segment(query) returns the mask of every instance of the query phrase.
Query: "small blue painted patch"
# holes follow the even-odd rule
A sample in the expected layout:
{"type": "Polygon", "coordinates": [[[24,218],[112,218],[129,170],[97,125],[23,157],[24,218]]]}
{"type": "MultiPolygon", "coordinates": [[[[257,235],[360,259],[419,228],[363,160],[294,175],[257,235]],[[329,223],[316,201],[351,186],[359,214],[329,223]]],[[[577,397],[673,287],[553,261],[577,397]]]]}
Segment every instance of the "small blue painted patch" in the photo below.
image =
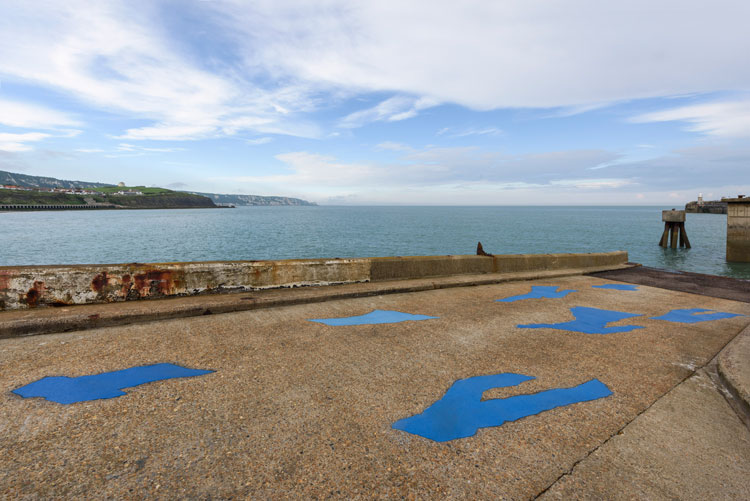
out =
{"type": "Polygon", "coordinates": [[[318,319],[308,319],[309,321],[316,322],[332,326],[368,325],[373,324],[397,323],[407,321],[417,321],[440,318],[431,316],[405,313],[397,311],[385,310],[376,310],[364,315],[338,318],[318,319]]]}
{"type": "Polygon", "coordinates": [[[614,290],[629,291],[638,291],[638,285],[626,284],[604,284],[602,285],[596,285],[592,286],[593,288],[606,289],[614,290]]]}
{"type": "Polygon", "coordinates": [[[168,363],[152,365],[134,367],[122,370],[93,375],[74,377],[46,377],[17,389],[12,392],[25,398],[40,397],[62,404],[70,404],[83,401],[114,398],[127,394],[120,389],[127,388],[161,380],[184,377],[192,377],[215,372],[210,370],[190,369],[168,363]]]}
{"type": "Polygon", "coordinates": [[[553,324],[519,324],[518,328],[551,328],[591,334],[606,334],[631,331],[637,329],[642,329],[642,326],[631,325],[610,327],[605,327],[608,323],[643,315],[625,312],[605,310],[601,309],[586,307],[574,307],[570,309],[576,320],[553,324]]]}
{"type": "Polygon", "coordinates": [[[577,291],[575,290],[565,290],[557,291],[558,286],[532,286],[532,290],[528,294],[513,296],[496,300],[496,302],[513,302],[521,300],[529,299],[552,298],[560,298],[564,297],[570,293],[577,291]]]}
{"type": "Polygon", "coordinates": [[[594,400],[612,395],[611,390],[596,378],[571,388],[557,388],[533,394],[528,394],[499,399],[482,400],[483,393],[489,389],[513,386],[534,378],[521,374],[503,373],[501,374],[472,377],[454,382],[442,398],[434,403],[420,414],[394,422],[393,428],[440,442],[473,436],[479,428],[500,426],[508,421],[513,421],[559,407],[581,402],[594,400]]]}
{"type": "Polygon", "coordinates": [[[687,323],[689,324],[722,319],[745,315],[724,312],[704,313],[714,311],[714,310],[699,308],[695,308],[693,309],[675,309],[664,315],[657,317],[650,317],[653,319],[679,323],[687,323]]]}

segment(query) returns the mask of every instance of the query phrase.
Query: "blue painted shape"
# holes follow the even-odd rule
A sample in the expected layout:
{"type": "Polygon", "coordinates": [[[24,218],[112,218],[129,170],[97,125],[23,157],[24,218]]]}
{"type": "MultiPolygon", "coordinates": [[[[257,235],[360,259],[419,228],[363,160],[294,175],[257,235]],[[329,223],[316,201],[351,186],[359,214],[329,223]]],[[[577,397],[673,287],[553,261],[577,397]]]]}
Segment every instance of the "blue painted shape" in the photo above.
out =
{"type": "Polygon", "coordinates": [[[687,323],[689,324],[734,317],[745,315],[724,312],[704,313],[714,311],[714,310],[699,308],[695,308],[691,309],[675,309],[664,315],[657,317],[650,317],[653,319],[679,323],[687,323]]]}
{"type": "Polygon", "coordinates": [[[496,300],[496,302],[513,302],[521,300],[529,299],[552,298],[560,298],[564,297],[570,293],[577,291],[575,290],[565,290],[557,291],[558,286],[532,286],[532,290],[528,294],[513,296],[496,300]]]}
{"type": "Polygon", "coordinates": [[[440,318],[431,316],[412,314],[388,310],[376,310],[364,315],[348,317],[323,319],[308,319],[309,321],[321,323],[332,326],[366,325],[375,324],[397,323],[407,321],[417,321],[440,318]]]}
{"type": "Polygon", "coordinates": [[[593,288],[606,289],[614,290],[629,291],[638,291],[638,285],[626,284],[604,284],[602,285],[596,285],[592,286],[593,288]]]}
{"type": "Polygon", "coordinates": [[[472,377],[454,382],[442,398],[434,403],[421,413],[395,422],[393,428],[440,442],[473,436],[479,428],[500,426],[508,421],[513,421],[559,407],[606,397],[613,394],[608,387],[596,378],[571,388],[557,388],[533,394],[526,394],[499,399],[481,400],[483,393],[489,389],[513,386],[535,378],[521,374],[503,373],[501,374],[472,377]]]}
{"type": "Polygon", "coordinates": [[[17,389],[12,392],[25,398],[40,397],[62,404],[70,404],[83,401],[114,398],[127,394],[120,389],[128,388],[156,381],[182,377],[192,377],[215,372],[210,370],[190,369],[168,363],[134,367],[122,370],[93,375],[74,377],[46,377],[17,389]]]}
{"type": "Polygon", "coordinates": [[[610,327],[606,327],[606,324],[628,318],[642,316],[641,314],[637,314],[586,307],[574,307],[570,309],[576,320],[567,322],[552,324],[519,324],[518,328],[551,328],[591,334],[606,334],[631,331],[637,329],[642,329],[642,326],[631,325],[610,327]]]}

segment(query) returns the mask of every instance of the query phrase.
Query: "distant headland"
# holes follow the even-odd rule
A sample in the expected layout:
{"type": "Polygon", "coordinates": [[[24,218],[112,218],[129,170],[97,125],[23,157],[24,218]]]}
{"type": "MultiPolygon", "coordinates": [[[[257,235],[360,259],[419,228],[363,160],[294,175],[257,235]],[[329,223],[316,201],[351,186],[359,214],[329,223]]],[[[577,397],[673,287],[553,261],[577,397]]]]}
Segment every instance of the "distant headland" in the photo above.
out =
{"type": "Polygon", "coordinates": [[[232,206],[286,206],[317,205],[304,200],[279,196],[233,195],[177,191],[155,187],[115,185],[95,182],[65,180],[0,171],[0,209],[13,210],[120,209],[214,208],[232,206]]]}

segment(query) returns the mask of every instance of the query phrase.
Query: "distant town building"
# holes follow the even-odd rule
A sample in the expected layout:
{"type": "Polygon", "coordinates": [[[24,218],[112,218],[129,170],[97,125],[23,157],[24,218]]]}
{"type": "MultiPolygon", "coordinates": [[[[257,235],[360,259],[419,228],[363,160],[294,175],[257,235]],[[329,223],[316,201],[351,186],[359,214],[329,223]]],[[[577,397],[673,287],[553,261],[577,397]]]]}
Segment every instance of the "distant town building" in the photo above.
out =
{"type": "Polygon", "coordinates": [[[124,182],[119,182],[117,186],[120,187],[124,187],[126,186],[124,182]]]}
{"type": "Polygon", "coordinates": [[[142,195],[144,194],[140,191],[130,190],[122,190],[115,193],[117,195],[122,195],[131,196],[142,195]]]}

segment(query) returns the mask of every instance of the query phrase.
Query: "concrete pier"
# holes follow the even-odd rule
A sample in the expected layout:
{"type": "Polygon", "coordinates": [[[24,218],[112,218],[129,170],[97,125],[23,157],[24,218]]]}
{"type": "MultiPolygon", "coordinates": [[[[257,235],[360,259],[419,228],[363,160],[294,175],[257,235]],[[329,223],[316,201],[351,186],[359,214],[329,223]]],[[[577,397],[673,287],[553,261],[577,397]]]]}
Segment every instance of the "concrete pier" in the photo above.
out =
{"type": "Polygon", "coordinates": [[[664,231],[660,240],[659,245],[663,247],[667,247],[670,240],[671,233],[671,248],[676,250],[679,235],[679,247],[691,248],[685,229],[686,211],[673,209],[662,211],[662,219],[665,224],[664,231]]]}
{"type": "Polygon", "coordinates": [[[737,198],[731,199],[723,199],[728,203],[727,224],[726,260],[730,262],[750,262],[750,199],[740,194],[737,198]]]}
{"type": "Polygon", "coordinates": [[[729,394],[746,398],[750,303],[671,290],[652,285],[632,286],[604,278],[536,269],[536,279],[486,283],[490,274],[376,281],[333,286],[267,290],[244,293],[0,312],[0,331],[47,316],[56,323],[69,314],[103,323],[107,318],[140,309],[161,312],[160,319],[47,335],[0,339],[0,427],[0,498],[376,499],[750,499],[750,432],[728,401],[729,394]],[[441,443],[394,427],[395,422],[422,413],[459,381],[498,373],[532,377],[518,386],[487,388],[479,405],[510,403],[597,380],[611,391],[610,396],[577,402],[478,429],[474,435],[441,443]],[[165,362],[210,373],[201,376],[162,380],[123,389],[122,396],[65,404],[38,397],[25,398],[13,391],[47,377],[79,378],[165,362]],[[565,328],[580,307],[634,314],[611,324],[640,327],[626,332],[588,334],[565,328]],[[328,326],[309,319],[362,316],[376,309],[430,316],[425,320],[363,325],[328,326]],[[266,302],[268,307],[230,313],[178,318],[184,306],[229,301],[248,304],[266,302]],[[668,321],[665,313],[698,308],[724,313],[723,318],[693,322],[668,321]],[[527,295],[535,287],[559,287],[567,296],[502,302],[497,299],[527,295]],[[528,322],[550,324],[547,328],[525,329],[528,322]],[[736,391],[727,392],[720,383],[727,380],[736,391]]]}

